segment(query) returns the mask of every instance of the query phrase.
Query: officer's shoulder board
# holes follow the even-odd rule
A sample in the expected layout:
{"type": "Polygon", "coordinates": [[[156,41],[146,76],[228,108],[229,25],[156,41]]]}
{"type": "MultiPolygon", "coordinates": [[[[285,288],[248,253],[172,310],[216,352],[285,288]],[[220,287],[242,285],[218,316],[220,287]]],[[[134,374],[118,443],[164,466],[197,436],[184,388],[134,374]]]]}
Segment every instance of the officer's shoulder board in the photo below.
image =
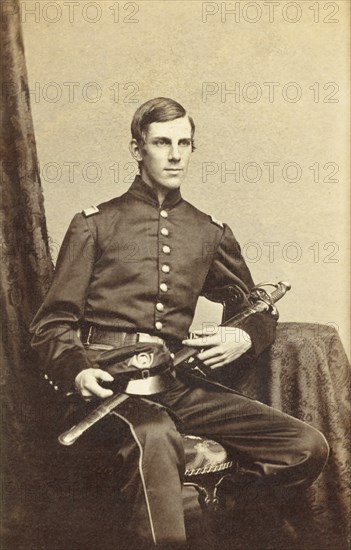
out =
{"type": "Polygon", "coordinates": [[[215,218],[211,215],[210,214],[211,222],[215,224],[221,228],[223,229],[224,228],[224,224],[220,221],[215,218]]]}
{"type": "Polygon", "coordinates": [[[89,217],[98,213],[99,213],[99,208],[96,206],[90,206],[90,207],[83,209],[82,213],[83,213],[85,217],[89,217]]]}

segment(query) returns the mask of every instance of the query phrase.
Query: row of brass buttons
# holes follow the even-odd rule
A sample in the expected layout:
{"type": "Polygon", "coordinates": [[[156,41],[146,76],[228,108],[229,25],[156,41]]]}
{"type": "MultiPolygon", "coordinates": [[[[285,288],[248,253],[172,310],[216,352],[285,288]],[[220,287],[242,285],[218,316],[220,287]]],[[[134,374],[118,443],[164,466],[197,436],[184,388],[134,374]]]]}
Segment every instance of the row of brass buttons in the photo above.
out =
{"type": "MultiPolygon", "coordinates": [[[[168,290],[168,286],[165,282],[161,282],[159,286],[160,290],[165,294],[168,290]]],[[[156,309],[159,313],[164,311],[164,304],[161,302],[156,302],[156,309]]],[[[171,248],[167,245],[162,245],[162,252],[167,255],[171,253],[171,248]]],[[[165,226],[160,229],[161,236],[168,237],[169,233],[168,229],[165,226]]],[[[170,266],[167,264],[162,264],[161,269],[162,272],[168,274],[170,271],[170,266]]],[[[156,321],[155,326],[156,330],[162,330],[163,326],[162,321],[156,321]]],[[[168,214],[166,210],[160,210],[160,216],[165,219],[168,218],[168,214]]]]}
{"type": "Polygon", "coordinates": [[[54,390],[57,391],[59,390],[57,389],[59,389],[57,385],[54,385],[54,382],[51,380],[49,378],[47,374],[44,374],[44,379],[48,381],[50,385],[52,385],[54,390]]]}

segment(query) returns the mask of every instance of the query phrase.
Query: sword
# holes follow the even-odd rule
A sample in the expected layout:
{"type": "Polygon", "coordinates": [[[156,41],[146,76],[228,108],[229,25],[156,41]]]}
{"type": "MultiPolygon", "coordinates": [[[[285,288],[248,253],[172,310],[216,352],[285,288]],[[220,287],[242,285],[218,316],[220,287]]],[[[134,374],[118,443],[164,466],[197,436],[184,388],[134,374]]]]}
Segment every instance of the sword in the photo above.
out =
{"type": "Polygon", "coordinates": [[[126,400],[129,396],[125,394],[117,394],[107,398],[96,408],[91,412],[81,421],[59,436],[58,440],[62,445],[69,446],[73,444],[81,435],[97,422],[110,413],[113,409],[126,400]]]}
{"type": "MultiPolygon", "coordinates": [[[[278,313],[274,305],[279,300],[280,300],[291,287],[290,283],[280,282],[276,284],[270,283],[263,283],[255,287],[251,290],[250,297],[252,304],[239,313],[222,324],[221,326],[228,326],[233,327],[244,319],[258,312],[264,312],[269,311],[278,318],[278,313]],[[276,290],[269,294],[263,287],[266,286],[274,286],[276,290]]],[[[106,399],[95,409],[76,425],[72,427],[58,437],[58,441],[63,445],[68,446],[72,445],[81,435],[97,422],[110,413],[113,409],[126,400],[129,396],[125,394],[116,394],[106,399]]],[[[198,349],[185,346],[181,350],[176,353],[173,361],[174,367],[200,353],[198,349]]]]}

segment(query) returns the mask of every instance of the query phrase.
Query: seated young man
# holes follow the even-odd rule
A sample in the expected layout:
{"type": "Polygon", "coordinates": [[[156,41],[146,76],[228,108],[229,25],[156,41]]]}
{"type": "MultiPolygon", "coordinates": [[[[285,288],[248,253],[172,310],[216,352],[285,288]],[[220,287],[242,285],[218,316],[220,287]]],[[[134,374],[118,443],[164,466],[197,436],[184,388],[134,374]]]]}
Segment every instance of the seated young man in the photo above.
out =
{"type": "MultiPolygon", "coordinates": [[[[111,349],[134,345],[136,353],[141,343],[162,344],[170,354],[183,344],[199,348],[199,357],[208,367],[227,365],[245,354],[256,357],[273,342],[275,322],[270,314],[257,314],[223,336],[223,331],[205,338],[186,339],[198,296],[229,284],[238,286],[247,297],[254,284],[231,229],[202,212],[183,199],[180,191],[194,147],[195,124],[183,107],[172,99],[156,98],[141,105],[135,113],[132,123],[131,155],[139,163],[140,173],[126,193],[75,215],[69,227],[61,248],[51,289],[32,324],[33,346],[40,354],[45,375],[56,389],[64,394],[79,393],[83,406],[91,407],[91,400],[111,396],[114,390],[105,386],[114,379],[102,366],[104,357],[111,349]]],[[[323,435],[312,427],[265,405],[211,384],[173,373],[164,391],[141,397],[131,396],[118,406],[105,420],[102,432],[116,464],[122,492],[127,503],[129,528],[143,543],[159,545],[183,544],[186,540],[182,498],[182,482],[185,469],[181,432],[208,437],[221,443],[239,462],[241,476],[256,490],[269,492],[274,486],[284,489],[309,486],[319,475],[328,458],[328,445],[323,435]]],[[[86,433],[87,442],[94,446],[94,437],[86,433]]]]}

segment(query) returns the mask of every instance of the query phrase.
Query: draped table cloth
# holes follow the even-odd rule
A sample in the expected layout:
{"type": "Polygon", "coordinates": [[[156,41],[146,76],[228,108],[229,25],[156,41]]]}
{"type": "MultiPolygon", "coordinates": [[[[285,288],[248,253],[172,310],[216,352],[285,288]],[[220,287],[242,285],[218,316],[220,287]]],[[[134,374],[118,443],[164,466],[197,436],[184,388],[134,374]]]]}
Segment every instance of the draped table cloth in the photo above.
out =
{"type": "Polygon", "coordinates": [[[351,371],[349,362],[337,332],[333,326],[315,324],[290,322],[292,323],[278,323],[276,340],[269,350],[263,353],[255,365],[243,365],[224,374],[222,378],[228,385],[267,404],[275,407],[319,429],[325,436],[331,448],[329,460],[322,474],[308,491],[307,497],[313,522],[320,532],[322,544],[318,548],[322,550],[350,548],[350,530],[347,524],[351,515],[350,462],[350,385],[351,371]]]}

